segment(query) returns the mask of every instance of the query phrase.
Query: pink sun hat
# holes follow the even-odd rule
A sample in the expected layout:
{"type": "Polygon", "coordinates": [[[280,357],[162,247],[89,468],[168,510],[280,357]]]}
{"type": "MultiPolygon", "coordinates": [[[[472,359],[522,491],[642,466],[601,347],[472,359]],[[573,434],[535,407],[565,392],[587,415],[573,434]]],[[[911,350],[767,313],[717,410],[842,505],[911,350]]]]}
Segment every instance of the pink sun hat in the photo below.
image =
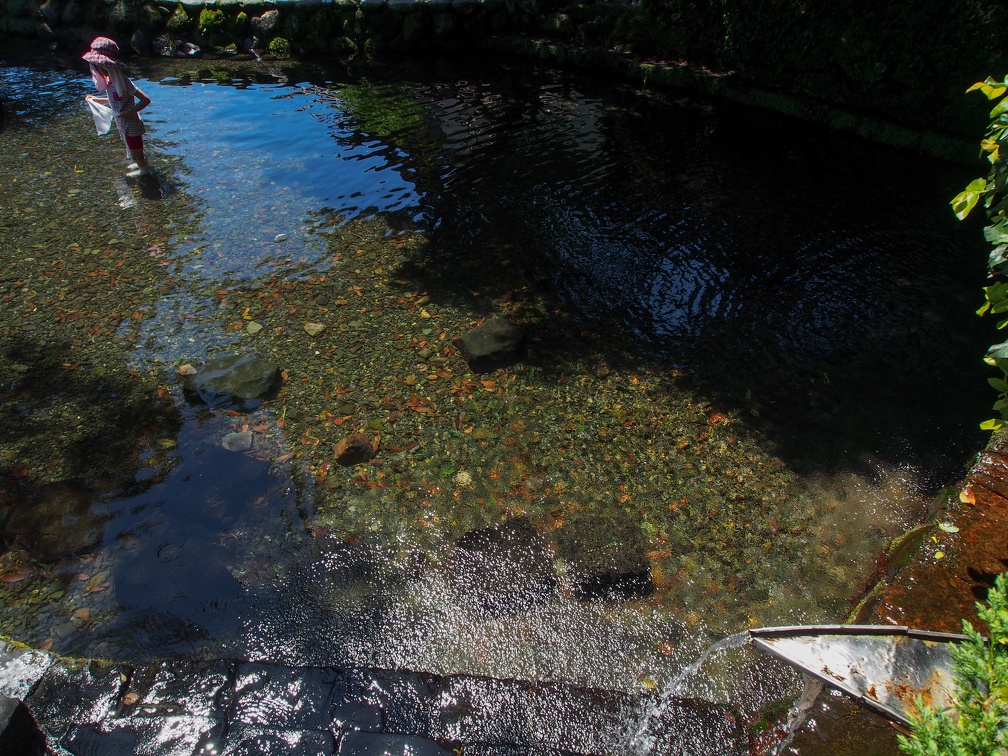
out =
{"type": "Polygon", "coordinates": [[[122,68],[124,65],[119,59],[119,48],[116,42],[109,38],[100,36],[94,39],[90,47],[89,51],[82,56],[83,59],[92,64],[107,68],[112,67],[122,68]]]}

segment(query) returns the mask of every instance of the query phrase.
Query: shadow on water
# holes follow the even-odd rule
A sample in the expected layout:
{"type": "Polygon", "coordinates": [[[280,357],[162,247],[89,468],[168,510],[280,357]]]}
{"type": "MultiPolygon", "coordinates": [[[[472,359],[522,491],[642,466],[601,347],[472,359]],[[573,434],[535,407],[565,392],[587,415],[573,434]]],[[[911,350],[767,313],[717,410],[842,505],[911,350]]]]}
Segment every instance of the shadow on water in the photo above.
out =
{"type": "Polygon", "coordinates": [[[946,204],[969,171],[928,159],[893,153],[817,127],[782,121],[750,109],[625,94],[618,107],[593,97],[591,83],[529,90],[514,77],[508,97],[496,99],[475,86],[438,94],[430,109],[441,123],[464,122],[455,132],[445,125],[445,195],[433,198],[440,224],[410,272],[437,300],[458,301],[477,312],[531,284],[549,299],[551,311],[536,327],[532,363],[559,366],[581,351],[628,370],[649,363],[683,368],[687,381],[722,411],[732,411],[766,437],[794,469],[803,472],[871,469],[872,463],[909,464],[927,472],[930,487],[946,484],[984,437],[975,427],[989,412],[988,397],[976,388],[990,331],[973,313],[985,275],[983,245],[976,228],[958,226],[946,204]],[[544,154],[535,141],[549,133],[554,147],[544,154]]]}

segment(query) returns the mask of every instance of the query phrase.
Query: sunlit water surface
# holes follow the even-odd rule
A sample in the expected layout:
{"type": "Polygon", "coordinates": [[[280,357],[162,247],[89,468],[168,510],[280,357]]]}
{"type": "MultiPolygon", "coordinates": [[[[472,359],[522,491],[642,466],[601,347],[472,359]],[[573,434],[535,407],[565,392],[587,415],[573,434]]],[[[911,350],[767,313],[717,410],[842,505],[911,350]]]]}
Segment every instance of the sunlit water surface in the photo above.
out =
{"type": "MultiPolygon", "coordinates": [[[[380,222],[387,238],[423,236],[426,266],[450,272],[484,255],[490,271],[503,259],[565,316],[571,339],[588,330],[622,343],[622,364],[604,367],[630,377],[654,363],[696,388],[696,401],[742,419],[790,477],[781,511],[803,509],[800,548],[840,555],[819,573],[771,545],[787,528],[770,515],[763,542],[725,544],[742,556],[723,559],[698,526],[653,542],[652,575],[666,599],[656,604],[615,595],[584,601],[548,542],[515,528],[515,547],[459,549],[447,530],[438,547],[415,541],[409,524],[361,496],[318,488],[295,466],[223,450],[219,441],[234,422],[186,407],[170,474],[134,496],[95,505],[107,524],[100,553],[86,557],[114,577],[104,621],[86,634],[40,624],[26,641],[57,637],[56,651],[147,657],[198,653],[306,664],[359,665],[568,682],[594,687],[692,696],[736,706],[754,721],[766,702],[798,695],[797,678],[727,641],[698,666],[703,648],[752,624],[841,621],[887,539],[925,517],[937,488],[954,480],[982,439],[975,430],[988,401],[980,360],[986,336],[973,315],[982,277],[982,242],[956,224],[946,206],[962,177],[960,169],[734,106],[667,95],[661,98],[555,72],[502,68],[431,75],[340,72],[332,81],[140,79],[154,103],[145,115],[158,186],[150,193],[110,176],[102,190],[118,194],[123,216],[140,219],[149,203],[164,203],[176,229],[159,249],[176,285],[146,312],[131,360],[136,369],[177,365],[243,345],[246,333],[219,326],[220,302],[208,291],[341,273],[324,233],[358,222],[380,222]],[[358,506],[382,522],[372,538],[347,538],[316,513],[340,506],[343,526],[358,506]]],[[[89,83],[82,77],[8,67],[2,79],[25,124],[43,123],[48,113],[76,108],[89,83]]],[[[653,709],[617,735],[628,749],[646,751],[653,709]]],[[[668,489],[686,493],[704,477],[704,462],[669,473],[668,489]]],[[[627,472],[615,463],[598,471],[600,488],[627,472]]],[[[727,501],[722,518],[762,517],[727,501]]],[[[555,426],[582,424],[558,404],[555,426]]],[[[667,510],[659,467],[651,494],[667,510]]],[[[490,428],[515,421],[503,415],[482,420],[490,428]]],[[[584,506],[620,508],[610,499],[584,506]]]]}

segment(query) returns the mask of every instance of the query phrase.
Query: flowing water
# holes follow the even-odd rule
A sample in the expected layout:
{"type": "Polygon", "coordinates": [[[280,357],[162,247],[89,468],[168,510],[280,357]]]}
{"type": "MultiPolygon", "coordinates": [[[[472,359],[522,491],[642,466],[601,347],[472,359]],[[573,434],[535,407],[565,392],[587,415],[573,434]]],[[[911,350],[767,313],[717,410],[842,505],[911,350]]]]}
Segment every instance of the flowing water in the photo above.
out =
{"type": "Polygon", "coordinates": [[[747,626],[842,621],[874,577],[887,540],[933,514],[983,438],[976,429],[991,400],[980,358],[991,336],[976,317],[985,253],[977,228],[957,224],[946,205],[970,171],[745,108],[522,65],[428,62],[420,67],[199,73],[193,64],[147,63],[136,79],[154,103],[145,114],[154,179],[120,179],[121,145],[96,135],[81,102],[90,83],[82,70],[6,62],[0,80],[10,122],[2,136],[4,308],[20,308],[4,325],[3,456],[9,515],[45,500],[95,538],[42,551],[33,530],[8,531],[2,630],[21,641],[63,653],[129,659],[224,656],[301,665],[349,665],[547,681],[659,696],[615,737],[613,752],[644,752],[669,697],[692,697],[729,707],[752,725],[802,693],[798,678],[739,643],[747,626]],[[250,412],[189,403],[178,372],[235,350],[268,356],[286,372],[281,394],[250,412]],[[504,314],[529,332],[526,356],[492,373],[471,373],[452,339],[493,314],[504,314]],[[90,392],[44,397],[36,387],[47,343],[54,373],[93,371],[90,392]],[[378,452],[372,463],[343,468],[333,461],[333,444],[354,430],[369,436],[378,452]],[[79,286],[51,273],[83,265],[79,286]],[[149,379],[148,405],[125,399],[149,379]],[[114,428],[80,441],[81,427],[114,428]],[[108,286],[79,293],[93,274],[108,286]]]}

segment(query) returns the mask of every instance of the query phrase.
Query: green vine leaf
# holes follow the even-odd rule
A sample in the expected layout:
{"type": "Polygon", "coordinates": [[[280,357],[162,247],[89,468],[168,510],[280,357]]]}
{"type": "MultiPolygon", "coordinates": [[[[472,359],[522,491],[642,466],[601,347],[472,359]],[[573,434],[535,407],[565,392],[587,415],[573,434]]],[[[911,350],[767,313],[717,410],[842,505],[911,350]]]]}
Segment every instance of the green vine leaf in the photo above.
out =
{"type": "Polygon", "coordinates": [[[989,268],[996,268],[1008,262],[1008,244],[1001,245],[992,250],[989,256],[988,265],[989,268]]]}
{"type": "Polygon", "coordinates": [[[990,100],[996,99],[1008,91],[1008,76],[1005,82],[1000,82],[989,77],[983,82],[979,82],[975,83],[966,90],[967,93],[979,90],[990,100]]]}
{"type": "Polygon", "coordinates": [[[988,351],[984,359],[988,364],[995,365],[1002,361],[1008,361],[1008,342],[1002,342],[1002,343],[991,346],[988,351]]]}
{"type": "Polygon", "coordinates": [[[985,239],[992,244],[999,245],[1008,244],[1008,221],[1002,219],[998,224],[985,227],[984,232],[985,239]]]}
{"type": "Polygon", "coordinates": [[[990,111],[990,119],[999,119],[1008,112],[1008,98],[1002,100],[990,111]]]}
{"type": "Polygon", "coordinates": [[[1000,378],[993,377],[988,379],[988,383],[1001,394],[1008,393],[1008,382],[1000,378]]]}
{"type": "Polygon", "coordinates": [[[952,208],[957,218],[963,220],[975,206],[981,197],[987,190],[987,180],[983,178],[978,178],[973,181],[951,201],[952,208]]]}

